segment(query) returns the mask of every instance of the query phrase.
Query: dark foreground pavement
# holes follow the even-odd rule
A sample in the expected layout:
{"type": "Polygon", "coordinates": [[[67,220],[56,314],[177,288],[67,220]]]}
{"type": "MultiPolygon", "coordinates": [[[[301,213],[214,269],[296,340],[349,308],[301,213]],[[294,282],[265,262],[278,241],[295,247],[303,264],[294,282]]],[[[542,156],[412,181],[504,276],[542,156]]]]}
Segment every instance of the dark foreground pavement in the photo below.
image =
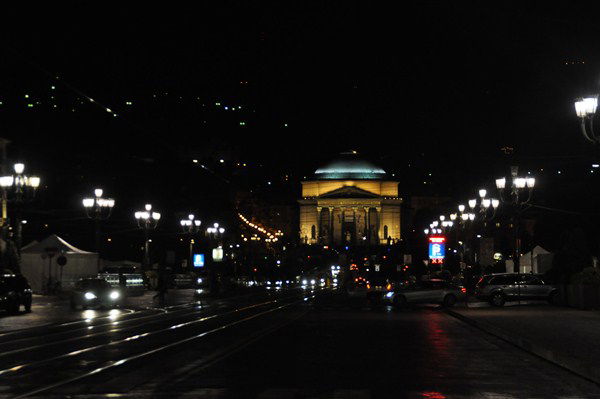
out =
{"type": "Polygon", "coordinates": [[[532,305],[507,308],[482,308],[478,309],[458,307],[452,309],[452,314],[481,329],[504,339],[531,352],[594,381],[600,384],[600,346],[597,341],[600,336],[600,313],[596,311],[587,311],[544,304],[532,305]]]}
{"type": "Polygon", "coordinates": [[[21,352],[6,355],[0,352],[0,392],[6,397],[68,397],[211,398],[510,398],[600,398],[600,387],[567,371],[476,329],[436,308],[428,307],[402,311],[388,309],[370,310],[355,303],[319,301],[315,309],[310,293],[291,291],[264,294],[203,309],[197,307],[179,308],[161,315],[125,315],[113,326],[109,320],[95,322],[77,332],[59,330],[51,339],[69,339],[68,344],[52,345],[47,336],[41,342],[33,338],[24,341],[22,336],[0,338],[0,349],[20,348],[21,352]]]}
{"type": "Polygon", "coordinates": [[[138,388],[138,392],[150,396],[186,397],[190,395],[208,393],[217,397],[306,398],[530,398],[581,398],[600,397],[600,389],[595,385],[470,327],[438,310],[425,308],[402,312],[387,311],[375,312],[363,309],[347,309],[311,311],[299,319],[212,366],[177,378],[172,382],[169,377],[138,388]]]}

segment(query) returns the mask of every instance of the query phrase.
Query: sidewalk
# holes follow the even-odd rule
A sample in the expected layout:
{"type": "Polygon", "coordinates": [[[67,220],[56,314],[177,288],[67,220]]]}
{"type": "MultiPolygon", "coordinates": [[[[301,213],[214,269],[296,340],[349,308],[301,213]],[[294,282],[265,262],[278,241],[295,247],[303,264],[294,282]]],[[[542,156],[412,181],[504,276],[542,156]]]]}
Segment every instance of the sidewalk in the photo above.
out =
{"type": "Polygon", "coordinates": [[[458,306],[448,311],[448,313],[476,327],[576,373],[600,384],[600,347],[599,343],[600,331],[600,312],[585,311],[562,307],[558,307],[545,304],[496,308],[467,308],[463,306],[458,306]]]}

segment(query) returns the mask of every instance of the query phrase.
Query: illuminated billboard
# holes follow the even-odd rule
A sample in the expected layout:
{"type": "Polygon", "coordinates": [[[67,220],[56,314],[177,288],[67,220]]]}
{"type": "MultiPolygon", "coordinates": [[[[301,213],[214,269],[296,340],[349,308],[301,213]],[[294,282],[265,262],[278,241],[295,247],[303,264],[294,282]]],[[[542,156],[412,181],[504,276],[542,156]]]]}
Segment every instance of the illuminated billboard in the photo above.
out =
{"type": "Polygon", "coordinates": [[[193,266],[198,268],[203,267],[204,267],[205,263],[204,258],[204,254],[194,254],[193,257],[193,266]]]}
{"type": "MultiPolygon", "coordinates": [[[[445,256],[445,243],[446,239],[442,236],[430,236],[429,239],[429,258],[433,260],[434,259],[438,259],[442,260],[445,256]]],[[[442,261],[437,261],[440,262],[442,261]]],[[[438,262],[433,262],[436,263],[438,262]]]]}

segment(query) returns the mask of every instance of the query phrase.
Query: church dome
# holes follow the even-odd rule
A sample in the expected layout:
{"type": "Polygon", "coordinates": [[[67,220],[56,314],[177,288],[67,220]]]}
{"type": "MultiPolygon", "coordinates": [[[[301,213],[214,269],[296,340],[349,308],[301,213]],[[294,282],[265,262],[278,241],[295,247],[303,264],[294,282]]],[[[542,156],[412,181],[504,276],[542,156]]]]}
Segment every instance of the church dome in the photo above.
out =
{"type": "Polygon", "coordinates": [[[338,157],[329,163],[317,169],[314,173],[315,178],[320,180],[325,179],[350,179],[373,180],[383,179],[386,175],[386,172],[381,168],[359,157],[357,153],[353,151],[354,152],[343,153],[338,157]]]}

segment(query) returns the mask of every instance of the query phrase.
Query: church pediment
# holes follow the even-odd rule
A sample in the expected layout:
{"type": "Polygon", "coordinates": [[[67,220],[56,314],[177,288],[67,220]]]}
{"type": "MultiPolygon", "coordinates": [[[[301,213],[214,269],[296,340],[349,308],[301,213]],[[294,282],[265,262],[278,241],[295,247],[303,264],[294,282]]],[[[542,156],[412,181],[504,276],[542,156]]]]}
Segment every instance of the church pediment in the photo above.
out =
{"type": "Polygon", "coordinates": [[[319,198],[380,198],[380,196],[376,194],[370,192],[353,186],[345,186],[326,193],[319,196],[319,198]]]}

